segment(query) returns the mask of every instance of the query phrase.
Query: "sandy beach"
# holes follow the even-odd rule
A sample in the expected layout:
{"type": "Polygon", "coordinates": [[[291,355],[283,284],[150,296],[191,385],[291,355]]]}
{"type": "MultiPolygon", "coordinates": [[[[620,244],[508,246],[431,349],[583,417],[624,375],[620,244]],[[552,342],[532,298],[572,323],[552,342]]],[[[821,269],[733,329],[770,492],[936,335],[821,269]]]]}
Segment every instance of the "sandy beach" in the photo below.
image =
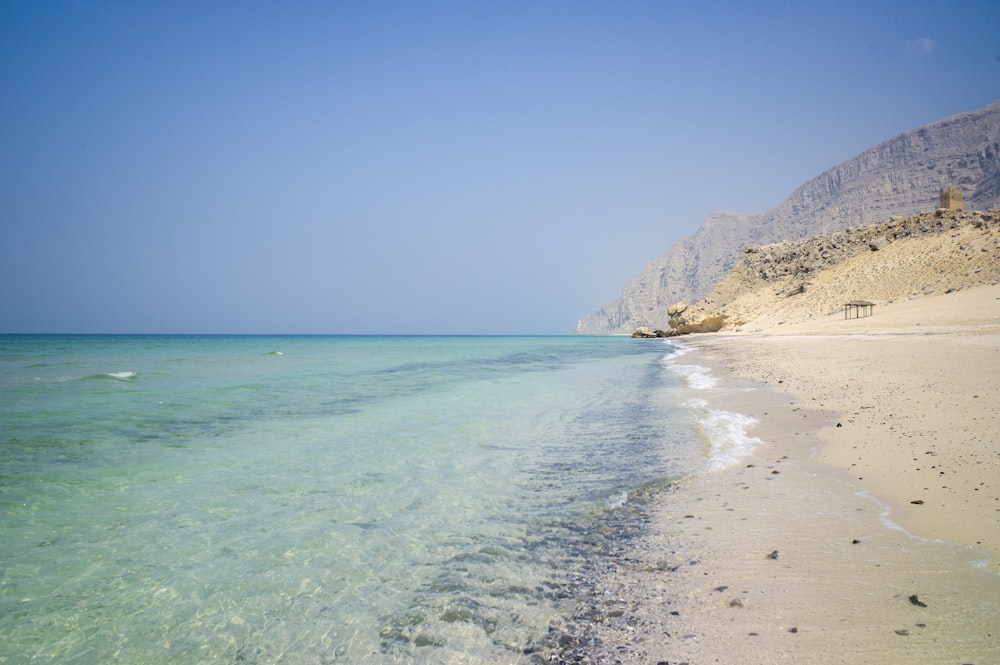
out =
{"type": "Polygon", "coordinates": [[[879,306],[871,318],[845,320],[841,314],[792,325],[775,323],[744,332],[694,336],[681,340],[693,349],[681,361],[711,368],[720,383],[705,395],[713,408],[752,416],[757,421],[748,432],[760,440],[750,458],[684,482],[657,501],[649,531],[605,571],[587,611],[592,662],[653,663],[1000,663],[1000,414],[996,411],[1000,372],[1000,286],[989,286],[879,306]]]}

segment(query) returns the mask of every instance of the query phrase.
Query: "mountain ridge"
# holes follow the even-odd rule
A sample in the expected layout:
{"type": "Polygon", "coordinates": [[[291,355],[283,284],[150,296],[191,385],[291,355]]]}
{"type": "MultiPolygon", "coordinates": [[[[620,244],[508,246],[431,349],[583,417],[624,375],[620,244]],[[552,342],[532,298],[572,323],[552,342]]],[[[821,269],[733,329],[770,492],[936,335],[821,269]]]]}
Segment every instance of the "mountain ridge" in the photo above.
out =
{"type": "Polygon", "coordinates": [[[936,208],[940,187],[962,187],[967,207],[983,210],[1000,206],[1000,99],[980,109],[948,117],[895,136],[827,170],[795,189],[785,201],[763,213],[711,212],[695,233],[678,241],[649,263],[623,287],[621,296],[577,322],[576,332],[589,334],[630,333],[638,327],[667,328],[669,319],[668,308],[679,301],[697,301],[706,295],[738,261],[745,246],[798,240],[875,223],[897,215],[911,215],[936,208]]]}

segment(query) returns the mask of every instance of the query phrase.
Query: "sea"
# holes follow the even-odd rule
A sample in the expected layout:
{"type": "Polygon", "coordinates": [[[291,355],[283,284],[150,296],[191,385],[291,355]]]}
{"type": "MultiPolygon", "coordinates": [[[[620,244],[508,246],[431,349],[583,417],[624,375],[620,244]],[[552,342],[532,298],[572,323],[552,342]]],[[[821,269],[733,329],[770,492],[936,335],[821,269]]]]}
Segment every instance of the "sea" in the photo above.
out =
{"type": "Polygon", "coordinates": [[[679,480],[737,461],[753,445],[744,416],[711,409],[702,397],[715,380],[705,368],[683,364],[684,348],[665,340],[588,336],[304,336],[0,335],[0,663],[171,663],[547,663],[553,626],[572,614],[587,573],[613,521],[619,534],[642,528],[643,508],[679,480]]]}

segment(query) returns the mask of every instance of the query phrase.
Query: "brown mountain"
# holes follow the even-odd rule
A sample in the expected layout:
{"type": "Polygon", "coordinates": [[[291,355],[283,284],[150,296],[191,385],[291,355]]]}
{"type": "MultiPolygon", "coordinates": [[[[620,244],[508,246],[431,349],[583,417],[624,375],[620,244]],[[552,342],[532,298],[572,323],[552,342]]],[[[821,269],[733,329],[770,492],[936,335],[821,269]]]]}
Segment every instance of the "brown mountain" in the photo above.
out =
{"type": "Polygon", "coordinates": [[[983,210],[1000,207],[1000,100],[979,110],[954,116],[899,135],[825,172],[796,189],[786,201],[764,213],[746,214],[731,212],[713,212],[695,233],[669,247],[663,255],[648,264],[624,288],[620,297],[577,323],[577,333],[630,333],[640,326],[668,329],[668,308],[679,301],[695,301],[705,296],[737,262],[746,245],[798,240],[886,220],[895,215],[910,215],[937,208],[941,187],[961,187],[967,209],[983,210]]]}
{"type": "Polygon", "coordinates": [[[1000,283],[1000,211],[938,210],[909,217],[895,216],[880,223],[798,241],[778,243],[764,246],[748,245],[732,270],[700,301],[677,312],[669,332],[706,332],[718,329],[755,330],[814,320],[843,319],[845,302],[866,301],[880,308],[891,303],[956,292],[1000,283]]]}

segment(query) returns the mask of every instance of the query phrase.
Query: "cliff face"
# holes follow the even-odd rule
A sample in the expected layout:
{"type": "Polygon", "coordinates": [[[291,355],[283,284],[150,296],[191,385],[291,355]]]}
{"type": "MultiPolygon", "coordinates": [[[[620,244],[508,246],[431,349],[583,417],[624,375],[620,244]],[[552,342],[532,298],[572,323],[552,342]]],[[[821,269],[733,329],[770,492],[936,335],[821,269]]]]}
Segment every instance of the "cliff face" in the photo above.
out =
{"type": "Polygon", "coordinates": [[[885,220],[894,215],[908,215],[937,208],[940,187],[962,187],[966,209],[987,209],[1000,206],[1000,100],[980,110],[957,115],[895,137],[831,169],[796,189],[786,201],[766,212],[757,214],[718,212],[711,214],[693,235],[670,246],[664,254],[647,265],[624,288],[620,297],[577,323],[577,333],[629,333],[641,326],[666,329],[669,318],[667,308],[679,301],[695,301],[705,296],[736,262],[746,245],[802,239],[885,220]]]}

